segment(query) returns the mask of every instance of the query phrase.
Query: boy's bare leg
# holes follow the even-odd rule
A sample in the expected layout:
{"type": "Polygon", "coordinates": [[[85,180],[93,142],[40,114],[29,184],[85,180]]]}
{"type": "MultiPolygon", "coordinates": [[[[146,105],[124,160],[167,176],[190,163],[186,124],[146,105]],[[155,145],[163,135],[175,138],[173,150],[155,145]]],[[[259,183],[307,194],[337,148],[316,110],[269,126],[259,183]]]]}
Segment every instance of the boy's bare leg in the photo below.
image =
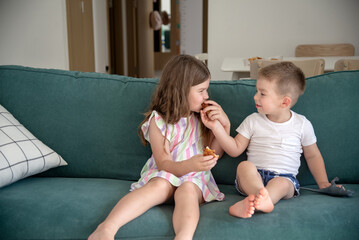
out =
{"type": "Polygon", "coordinates": [[[160,178],[152,178],[147,184],[140,188],[131,192],[126,195],[117,203],[103,223],[100,224],[95,231],[89,236],[89,240],[103,239],[109,239],[113,240],[116,233],[120,227],[141,215],[149,209],[157,205],[161,204],[165,202],[172,197],[175,189],[167,180],[160,178]]]}
{"type": "Polygon", "coordinates": [[[294,193],[294,187],[292,183],[292,182],[285,178],[280,177],[276,177],[269,181],[266,187],[259,190],[259,192],[256,197],[254,203],[255,208],[260,211],[268,213],[274,210],[274,206],[279,200],[284,199],[282,198],[287,199],[293,197],[294,193]]]}
{"type": "Polygon", "coordinates": [[[256,166],[252,163],[247,161],[243,161],[238,165],[237,170],[237,182],[240,188],[240,190],[248,195],[245,199],[240,201],[233,205],[229,208],[229,212],[232,216],[244,218],[250,218],[254,213],[255,207],[254,205],[255,197],[258,193],[260,189],[264,187],[262,180],[257,170],[256,166]]]}
{"type": "Polygon", "coordinates": [[[174,194],[175,207],[173,215],[173,225],[176,236],[175,239],[192,239],[196,229],[199,219],[200,213],[199,206],[203,201],[202,193],[198,186],[191,182],[185,182],[177,188],[174,194]]]}

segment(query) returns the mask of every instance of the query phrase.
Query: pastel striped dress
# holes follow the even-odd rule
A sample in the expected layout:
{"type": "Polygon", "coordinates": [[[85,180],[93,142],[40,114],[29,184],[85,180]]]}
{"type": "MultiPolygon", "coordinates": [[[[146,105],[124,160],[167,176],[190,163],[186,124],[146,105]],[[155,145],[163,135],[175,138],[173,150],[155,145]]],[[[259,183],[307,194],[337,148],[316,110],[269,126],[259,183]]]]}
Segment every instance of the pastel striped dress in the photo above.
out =
{"type": "MultiPolygon", "coordinates": [[[[166,137],[169,142],[170,153],[172,157],[173,161],[183,161],[188,159],[195,155],[203,153],[203,143],[201,137],[201,132],[199,119],[192,113],[189,117],[181,118],[179,122],[175,124],[169,124],[167,130],[167,135],[166,137]]],[[[131,191],[139,188],[143,186],[151,179],[155,177],[160,177],[166,179],[174,186],[178,187],[183,183],[189,181],[195,183],[201,190],[205,201],[208,202],[215,200],[220,201],[224,199],[224,194],[220,192],[211,172],[212,171],[192,172],[180,177],[178,177],[166,171],[159,171],[156,165],[153,155],[148,160],[142,169],[139,181],[131,185],[131,191]]],[[[141,129],[144,134],[145,139],[150,142],[149,135],[149,126],[151,120],[154,116],[156,125],[160,129],[163,136],[165,136],[166,126],[163,118],[155,111],[153,111],[148,121],[141,126],[141,129]]]]}

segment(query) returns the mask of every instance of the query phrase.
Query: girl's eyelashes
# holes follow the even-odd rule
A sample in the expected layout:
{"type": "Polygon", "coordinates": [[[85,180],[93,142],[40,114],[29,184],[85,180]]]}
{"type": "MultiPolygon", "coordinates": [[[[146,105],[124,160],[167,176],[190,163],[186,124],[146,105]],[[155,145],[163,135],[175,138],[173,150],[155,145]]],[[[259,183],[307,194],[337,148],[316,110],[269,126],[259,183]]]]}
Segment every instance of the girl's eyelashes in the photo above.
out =
{"type": "Polygon", "coordinates": [[[200,88],[199,93],[202,93],[206,91],[206,89],[201,89],[200,88]]]}

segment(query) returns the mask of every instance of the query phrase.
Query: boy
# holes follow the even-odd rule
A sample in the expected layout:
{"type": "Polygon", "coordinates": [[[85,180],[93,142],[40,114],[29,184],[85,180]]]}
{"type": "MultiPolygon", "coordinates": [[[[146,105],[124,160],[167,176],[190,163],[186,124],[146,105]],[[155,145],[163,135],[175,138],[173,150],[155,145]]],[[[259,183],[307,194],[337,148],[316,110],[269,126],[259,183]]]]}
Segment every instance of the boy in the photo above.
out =
{"type": "Polygon", "coordinates": [[[231,206],[229,210],[230,214],[237,217],[248,218],[252,216],[256,210],[268,213],[273,211],[275,204],[282,199],[288,199],[299,195],[299,183],[296,178],[300,164],[300,157],[303,152],[311,172],[320,188],[325,188],[330,186],[327,176],[323,159],[316,143],[316,137],[311,123],[303,116],[295,113],[291,109],[305,90],[305,78],[303,72],[291,62],[281,62],[261,69],[259,73],[256,86],[257,90],[254,99],[258,113],[254,113],[247,117],[237,129],[238,135],[234,138],[227,133],[219,122],[205,118],[204,124],[212,130],[219,143],[230,156],[237,157],[247,149],[248,160],[240,163],[237,168],[236,187],[239,193],[247,197],[231,206]]]}

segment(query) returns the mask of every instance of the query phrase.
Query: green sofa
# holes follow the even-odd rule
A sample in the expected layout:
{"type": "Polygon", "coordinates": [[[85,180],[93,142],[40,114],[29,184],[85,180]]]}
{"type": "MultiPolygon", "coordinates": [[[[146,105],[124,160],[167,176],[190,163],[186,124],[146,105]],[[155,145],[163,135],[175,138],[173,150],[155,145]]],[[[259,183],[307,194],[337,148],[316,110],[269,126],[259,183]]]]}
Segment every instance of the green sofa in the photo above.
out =
{"type": "MultiPolygon", "coordinates": [[[[18,66],[0,66],[0,104],[5,108],[34,135],[60,155],[69,164],[51,169],[0,188],[0,240],[13,239],[85,239],[101,223],[121,197],[128,193],[130,184],[139,178],[140,170],[151,154],[150,147],[142,146],[136,131],[151,98],[158,79],[143,79],[95,73],[86,73],[47,69],[40,69],[18,66]]],[[[359,239],[359,109],[359,71],[329,73],[308,78],[306,92],[299,100],[293,110],[306,116],[313,124],[318,140],[318,145],[325,160],[329,180],[337,176],[345,187],[356,192],[352,197],[333,197],[303,190],[300,197],[279,202],[271,214],[257,213],[250,219],[234,218],[228,214],[229,206],[241,199],[233,186],[237,164],[246,158],[245,153],[236,159],[226,155],[220,159],[212,171],[221,191],[226,195],[225,201],[205,204],[200,208],[201,216],[194,238],[203,239],[359,239]]],[[[255,91],[255,80],[236,81],[212,81],[209,88],[210,98],[220,103],[232,122],[231,134],[235,136],[235,130],[244,118],[256,110],[253,99],[255,91]]],[[[173,205],[161,205],[152,209],[123,227],[116,235],[116,239],[173,239],[172,215],[173,205]]],[[[302,186],[317,187],[303,158],[298,178],[302,186]]]]}

